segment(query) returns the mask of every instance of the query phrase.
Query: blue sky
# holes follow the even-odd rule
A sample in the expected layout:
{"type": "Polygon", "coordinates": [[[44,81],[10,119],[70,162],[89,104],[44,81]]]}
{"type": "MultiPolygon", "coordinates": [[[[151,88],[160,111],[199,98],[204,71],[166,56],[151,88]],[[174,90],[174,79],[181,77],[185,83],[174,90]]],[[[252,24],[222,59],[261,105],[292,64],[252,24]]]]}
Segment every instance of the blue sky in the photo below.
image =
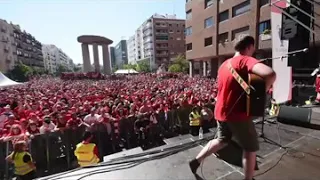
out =
{"type": "MultiPolygon", "coordinates": [[[[0,18],[21,26],[21,28],[32,34],[41,42],[45,44],[54,44],[60,48],[72,58],[75,63],[82,63],[81,45],[77,41],[77,36],[86,34],[101,35],[109,38],[114,41],[114,45],[123,38],[127,39],[129,36],[133,35],[135,30],[149,17],[154,13],[163,14],[176,14],[178,18],[185,18],[185,0],[0,0],[0,18]]],[[[102,61],[100,57],[100,62],[102,61]]]]}

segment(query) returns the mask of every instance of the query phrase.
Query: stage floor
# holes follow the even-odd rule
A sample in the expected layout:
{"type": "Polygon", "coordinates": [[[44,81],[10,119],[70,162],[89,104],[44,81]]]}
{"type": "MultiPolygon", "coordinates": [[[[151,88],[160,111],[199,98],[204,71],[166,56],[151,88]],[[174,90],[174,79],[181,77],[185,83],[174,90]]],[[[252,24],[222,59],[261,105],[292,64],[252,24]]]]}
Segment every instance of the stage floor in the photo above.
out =
{"type": "MultiPolygon", "coordinates": [[[[274,179],[289,180],[307,179],[310,180],[318,180],[320,176],[320,131],[283,124],[279,124],[267,123],[264,130],[265,134],[265,138],[259,138],[260,144],[260,150],[257,158],[259,169],[256,173],[256,179],[261,180],[270,180],[274,179]],[[280,143],[285,148],[279,148],[280,143]]],[[[197,171],[198,176],[194,176],[189,169],[188,165],[188,161],[195,157],[203,147],[201,144],[197,146],[170,156],[156,160],[148,161],[133,167],[109,172],[101,172],[109,169],[109,167],[98,167],[86,169],[82,169],[75,171],[43,178],[48,180],[59,179],[83,179],[87,180],[106,179],[114,180],[123,179],[131,180],[142,179],[176,179],[191,180],[195,179],[202,180],[224,179],[232,180],[243,179],[243,174],[242,169],[217,158],[213,155],[207,158],[197,171]]],[[[198,139],[189,135],[184,135],[166,140],[167,146],[172,146],[179,144],[187,143],[198,139]]],[[[320,119],[320,108],[315,108],[318,113],[314,113],[312,117],[320,119]]],[[[261,124],[256,124],[257,131],[260,131],[261,124]]],[[[131,152],[139,152],[142,150],[136,149],[131,152]]],[[[213,131],[206,136],[213,135],[213,131]]],[[[118,154],[113,156],[116,157],[122,156],[118,154]]],[[[127,155],[130,154],[128,150],[127,155]]]]}

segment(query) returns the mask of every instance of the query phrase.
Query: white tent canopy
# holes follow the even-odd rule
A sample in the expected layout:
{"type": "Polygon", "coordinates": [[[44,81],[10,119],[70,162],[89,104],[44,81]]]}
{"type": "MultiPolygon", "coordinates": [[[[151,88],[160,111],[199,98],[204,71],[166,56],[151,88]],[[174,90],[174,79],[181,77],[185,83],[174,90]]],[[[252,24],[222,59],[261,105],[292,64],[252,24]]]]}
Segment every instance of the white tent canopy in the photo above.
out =
{"type": "Polygon", "coordinates": [[[120,69],[116,71],[115,70],[115,74],[137,74],[138,72],[133,69],[120,69]]]}
{"type": "Polygon", "coordinates": [[[10,79],[0,72],[0,88],[3,87],[5,87],[17,85],[21,85],[23,83],[19,83],[14,81],[10,79]]]}

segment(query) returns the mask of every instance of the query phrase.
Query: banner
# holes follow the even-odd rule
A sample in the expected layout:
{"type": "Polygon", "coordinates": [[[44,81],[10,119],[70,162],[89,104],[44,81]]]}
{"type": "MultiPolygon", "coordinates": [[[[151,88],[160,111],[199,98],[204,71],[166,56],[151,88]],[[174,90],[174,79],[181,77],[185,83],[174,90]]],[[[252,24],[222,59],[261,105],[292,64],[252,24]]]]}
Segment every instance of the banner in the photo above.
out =
{"type": "Polygon", "coordinates": [[[278,58],[274,58],[277,57],[285,56],[288,54],[289,46],[289,40],[281,40],[282,15],[282,11],[274,6],[274,5],[280,8],[285,8],[290,5],[286,2],[290,2],[290,0],[272,0],[273,5],[271,5],[271,22],[272,44],[272,58],[273,56],[272,64],[273,68],[277,75],[276,80],[273,85],[273,99],[275,99],[276,103],[282,103],[288,101],[292,99],[292,68],[288,66],[288,57],[278,58]]]}

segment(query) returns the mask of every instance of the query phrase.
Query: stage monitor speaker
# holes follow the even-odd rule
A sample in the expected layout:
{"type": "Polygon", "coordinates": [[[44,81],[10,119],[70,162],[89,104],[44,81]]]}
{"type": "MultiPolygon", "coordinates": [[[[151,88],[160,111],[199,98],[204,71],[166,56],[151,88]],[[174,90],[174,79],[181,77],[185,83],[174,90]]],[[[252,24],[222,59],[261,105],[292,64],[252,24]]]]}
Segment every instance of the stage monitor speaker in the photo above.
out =
{"type": "Polygon", "coordinates": [[[289,106],[281,106],[279,112],[277,119],[280,123],[281,122],[294,125],[309,125],[311,120],[312,110],[311,108],[301,108],[289,106]]]}
{"type": "MultiPolygon", "coordinates": [[[[238,167],[243,167],[242,163],[243,151],[243,150],[236,141],[237,140],[231,140],[228,144],[228,145],[214,154],[220,159],[228,163],[238,167]]],[[[256,159],[256,161],[255,170],[259,170],[258,163],[256,159]]]]}

